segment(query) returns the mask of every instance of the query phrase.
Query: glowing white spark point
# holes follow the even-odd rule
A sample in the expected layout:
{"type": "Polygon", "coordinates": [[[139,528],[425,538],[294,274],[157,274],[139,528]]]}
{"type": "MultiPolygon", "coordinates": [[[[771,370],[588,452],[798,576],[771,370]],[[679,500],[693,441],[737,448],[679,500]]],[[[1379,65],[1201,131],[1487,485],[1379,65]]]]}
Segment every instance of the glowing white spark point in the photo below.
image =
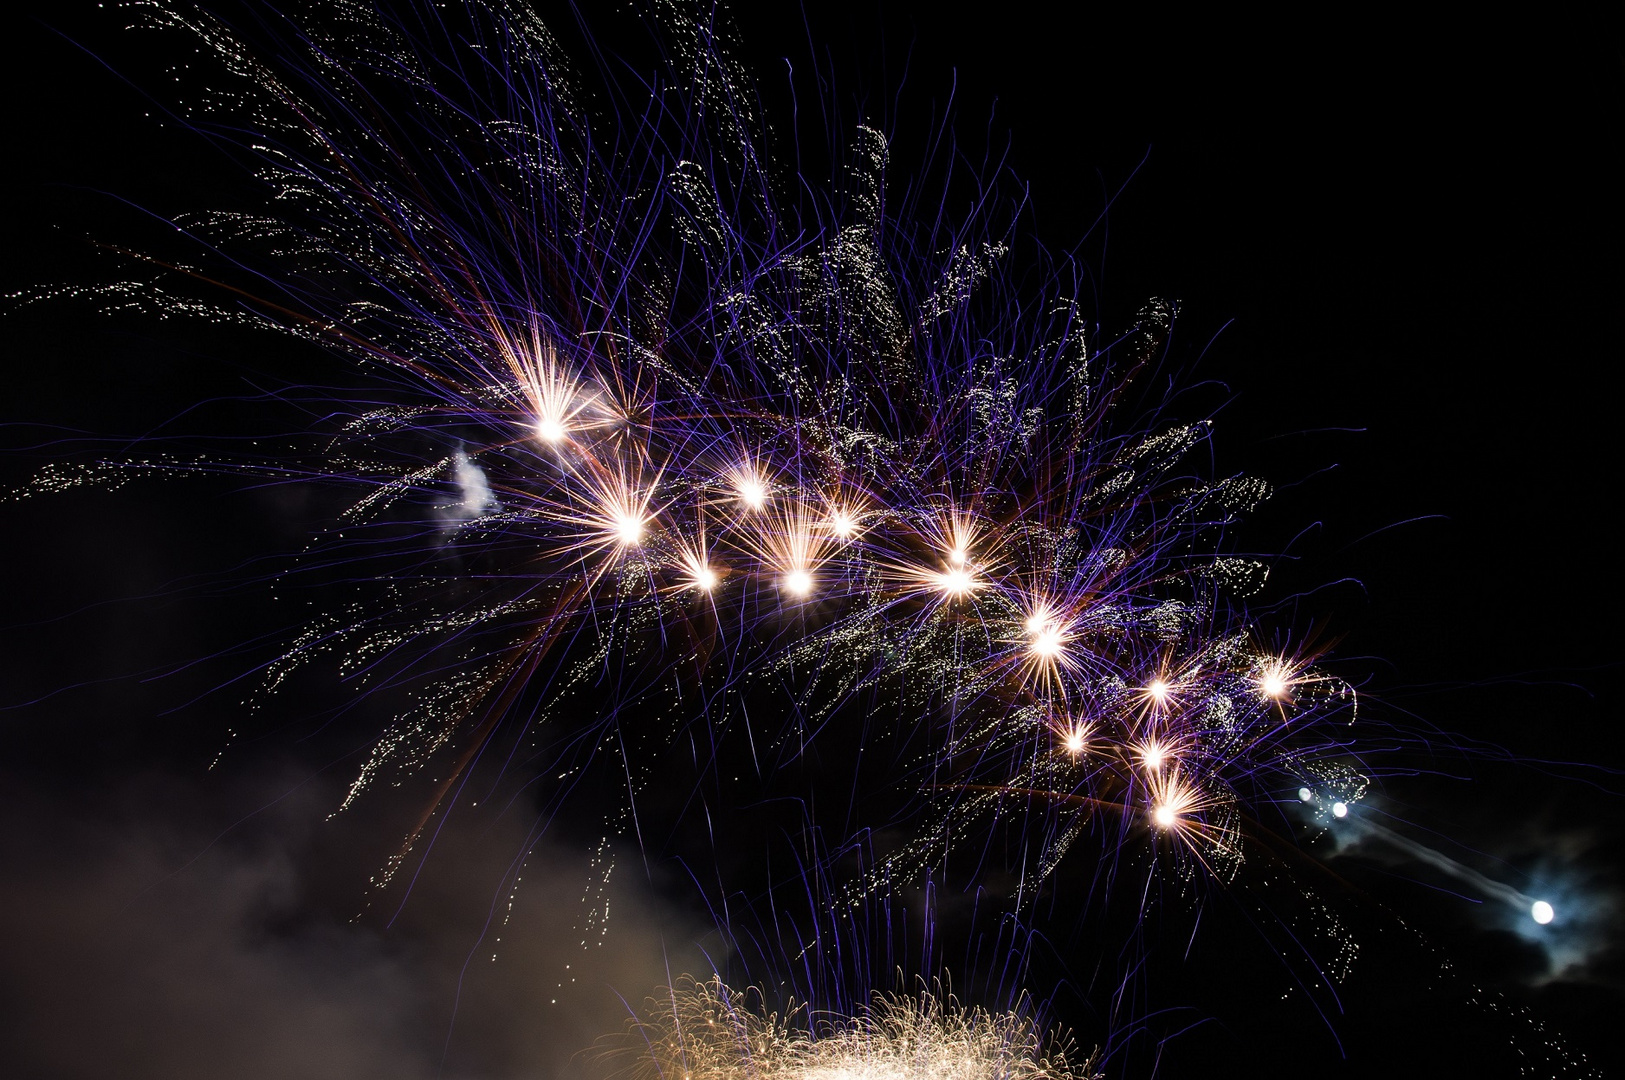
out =
{"type": "Polygon", "coordinates": [[[804,596],[809,594],[812,588],[812,578],[806,571],[797,569],[787,574],[784,580],[784,588],[793,595],[804,596]]]}
{"type": "Polygon", "coordinates": [[[694,569],[692,576],[694,585],[702,591],[710,591],[717,583],[717,574],[707,566],[701,565],[694,569]]]}
{"type": "Polygon", "coordinates": [[[567,432],[565,426],[557,419],[549,417],[536,422],[536,433],[545,441],[549,443],[556,443],[562,440],[567,432]]]}
{"type": "Polygon", "coordinates": [[[962,568],[956,568],[948,571],[939,576],[939,585],[943,592],[954,597],[966,595],[974,588],[974,580],[968,571],[962,568]]]}
{"type": "Polygon", "coordinates": [[[1543,900],[1535,902],[1531,908],[1531,916],[1536,923],[1543,925],[1549,924],[1556,915],[1551,904],[1543,900]]]}
{"type": "Polygon", "coordinates": [[[737,491],[740,498],[747,506],[754,510],[761,510],[765,504],[767,497],[766,489],[760,480],[750,477],[742,477],[737,484],[737,491]]]}
{"type": "Polygon", "coordinates": [[[1031,635],[1037,635],[1043,631],[1049,622],[1049,616],[1047,612],[1041,609],[1032,613],[1025,621],[1026,632],[1031,635]]]}
{"type": "Polygon", "coordinates": [[[1334,817],[1341,819],[1348,815],[1349,809],[1346,803],[1339,801],[1333,803],[1332,810],[1334,817]]]}
{"type": "Polygon", "coordinates": [[[1157,805],[1153,813],[1153,818],[1156,824],[1163,828],[1170,828],[1177,822],[1177,812],[1167,804],[1157,805]]]}
{"type": "Polygon", "coordinates": [[[1061,635],[1053,629],[1045,628],[1038,633],[1031,646],[1032,652],[1039,657],[1046,659],[1052,659],[1060,654],[1062,646],[1061,635]]]}
{"type": "Polygon", "coordinates": [[[965,550],[961,547],[956,546],[949,552],[949,561],[956,566],[963,565],[967,557],[965,550]]]}
{"type": "Polygon", "coordinates": [[[1066,748],[1071,754],[1076,755],[1081,753],[1084,747],[1084,738],[1081,732],[1075,731],[1068,735],[1065,741],[1066,748]]]}
{"type": "Polygon", "coordinates": [[[1303,787],[1298,790],[1298,795],[1301,801],[1306,802],[1310,802],[1313,798],[1313,792],[1307,787],[1303,787]]]}
{"type": "Polygon", "coordinates": [[[834,534],[843,539],[850,539],[856,533],[856,522],[845,513],[837,512],[830,518],[829,527],[834,534]]]}
{"type": "Polygon", "coordinates": [[[616,537],[624,545],[630,546],[639,544],[644,534],[644,522],[636,515],[623,513],[616,516],[614,523],[616,537]]]}
{"type": "Polygon", "coordinates": [[[1154,743],[1145,747],[1142,752],[1142,760],[1148,769],[1155,770],[1160,768],[1166,756],[1165,750],[1159,745],[1154,743]]]}
{"type": "Polygon", "coordinates": [[[1287,691],[1287,681],[1282,670],[1278,667],[1269,669],[1265,673],[1260,681],[1260,689],[1265,696],[1273,698],[1280,698],[1287,691]]]}
{"type": "Polygon", "coordinates": [[[1169,691],[1168,683],[1161,679],[1155,679],[1147,686],[1147,691],[1151,697],[1159,703],[1163,702],[1169,691]]]}

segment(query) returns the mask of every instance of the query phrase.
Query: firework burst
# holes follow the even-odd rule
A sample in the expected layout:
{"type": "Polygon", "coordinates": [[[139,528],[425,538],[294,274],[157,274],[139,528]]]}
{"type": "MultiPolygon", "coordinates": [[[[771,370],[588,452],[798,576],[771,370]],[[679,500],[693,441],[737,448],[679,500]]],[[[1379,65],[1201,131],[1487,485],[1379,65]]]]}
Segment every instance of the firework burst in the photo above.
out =
{"type": "MultiPolygon", "coordinates": [[[[1357,697],[1308,653],[1272,648],[1246,606],[1266,567],[1230,553],[1231,527],[1271,492],[1255,477],[1208,477],[1190,463],[1211,433],[1151,401],[1136,415],[1135,379],[1166,358],[1176,307],[1154,300],[1120,333],[1108,333],[1078,307],[1083,281],[1040,258],[1042,285],[1009,270],[1016,212],[993,198],[956,221],[914,195],[889,200],[887,138],[860,125],[835,180],[818,188],[773,166],[753,92],[706,25],[677,8],[660,9],[672,63],[653,87],[587,93],[544,26],[526,10],[493,0],[463,9],[459,52],[413,28],[436,20],[344,2],[245,36],[197,7],[135,3],[147,26],[192,34],[235,88],[187,115],[197,131],[250,154],[276,214],[206,214],[176,222],[204,263],[113,286],[100,295],[293,335],[347,355],[396,398],[385,408],[337,400],[313,441],[261,459],[117,462],[42,477],[41,490],[140,471],[218,471],[343,489],[350,504],[296,571],[354,591],[265,665],[261,702],[306,665],[335,654],[345,675],[409,692],[414,703],[374,736],[344,807],[386,776],[432,770],[424,811],[377,882],[388,886],[502,734],[544,788],[545,812],[556,815],[590,772],[624,795],[609,823],[657,858],[636,817],[646,801],[698,816],[732,780],[717,762],[747,759],[762,783],[812,804],[802,766],[815,755],[887,757],[884,783],[841,777],[855,811],[822,829],[904,828],[904,838],[831,892],[848,909],[941,875],[958,851],[1011,872],[1010,907],[1023,917],[1071,850],[1091,837],[1104,864],[1132,849],[1182,880],[1232,881],[1246,854],[1244,823],[1259,807],[1336,787],[1343,806],[1365,789],[1342,736],[1357,697]],[[200,284],[222,300],[203,306],[185,293],[200,284]]],[[[931,995],[881,999],[854,1016],[794,1024],[712,982],[672,992],[670,1010],[639,1028],[660,1077],[1081,1077],[1021,1013],[983,1013],[931,995]]]]}

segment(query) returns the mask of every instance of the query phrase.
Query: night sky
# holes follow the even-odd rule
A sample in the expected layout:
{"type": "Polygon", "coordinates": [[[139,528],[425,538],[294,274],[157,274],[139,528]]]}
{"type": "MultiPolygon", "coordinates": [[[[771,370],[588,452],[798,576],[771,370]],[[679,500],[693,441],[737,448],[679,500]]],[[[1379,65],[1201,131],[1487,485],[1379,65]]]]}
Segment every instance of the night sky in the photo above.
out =
{"type": "MultiPolygon", "coordinates": [[[[1616,35],[1573,14],[1499,23],[1346,13],[1311,22],[1045,15],[1008,4],[951,16],[938,4],[809,4],[807,13],[740,11],[743,53],[782,132],[790,70],[809,116],[814,47],[846,126],[868,117],[894,129],[892,174],[907,170],[909,141],[952,96],[963,149],[1001,158],[1030,186],[1028,226],[1051,250],[1074,247],[1096,269],[1102,322],[1122,326],[1151,295],[1181,302],[1175,345],[1196,391],[1188,408],[1218,418],[1216,472],[1265,475],[1279,491],[1247,525],[1243,547],[1279,554],[1264,601],[1276,621],[1335,642],[1334,662],[1390,721],[1436,732],[1432,774],[1388,779],[1369,801],[1403,833],[1484,876],[1553,900],[1561,918],[1545,930],[1405,850],[1314,841],[1297,872],[1345,910],[1362,953],[1329,1022],[1290,995],[1288,970],[1234,902],[1212,897],[1187,956],[1188,928],[1146,973],[1156,1033],[1109,1065],[1111,1076],[1547,1076],[1530,1054],[1537,1023],[1610,1076],[1625,1067],[1616,1024],[1625,1007],[1625,777],[1620,705],[1617,434],[1624,69],[1616,35]]],[[[0,1073],[34,1077],[510,1077],[568,1075],[574,1054],[619,1021],[612,993],[575,991],[550,1011],[549,988],[578,977],[636,1000],[696,958],[710,924],[680,882],[616,883],[614,924],[588,974],[567,965],[595,836],[563,829],[536,851],[493,962],[480,936],[528,820],[521,811],[454,829],[406,907],[367,903],[365,884],[398,837],[411,798],[383,792],[350,815],[327,820],[353,772],[355,735],[387,720],[388,702],[328,698],[314,685],[251,717],[249,671],[294,625],[268,598],[267,577],[342,505],[332,493],[213,476],[2,502],[8,585],[0,652],[5,822],[0,848],[0,1073]]],[[[167,58],[111,10],[74,0],[13,23],[4,48],[9,102],[5,290],[116,279],[119,259],[89,241],[140,248],[161,231],[145,213],[252,202],[253,187],[226,157],[157,118],[167,58]]],[[[344,362],[271,338],[57,302],[5,314],[7,490],[51,461],[165,445],[216,448],[321,422],[266,391],[293,385],[345,386],[344,362]]],[[[1057,920],[1034,989],[1088,1046],[1098,1002],[1072,986],[1095,942],[1069,939],[1057,920]]],[[[629,24],[587,8],[601,48],[640,56],[629,24]]]]}

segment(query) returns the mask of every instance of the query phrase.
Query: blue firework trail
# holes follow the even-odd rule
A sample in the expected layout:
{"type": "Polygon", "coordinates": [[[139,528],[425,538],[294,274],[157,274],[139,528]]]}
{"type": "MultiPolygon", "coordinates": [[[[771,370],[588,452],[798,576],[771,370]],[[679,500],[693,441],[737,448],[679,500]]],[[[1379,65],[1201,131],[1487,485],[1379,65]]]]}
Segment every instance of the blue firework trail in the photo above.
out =
{"type": "Polygon", "coordinates": [[[342,581],[352,600],[325,609],[263,672],[259,708],[305,665],[335,661],[353,681],[412,701],[370,745],[343,807],[403,775],[424,777],[423,811],[376,883],[409,883],[451,813],[504,778],[542,805],[535,832],[596,815],[646,861],[680,860],[709,899],[732,954],[715,972],[788,988],[778,999],[742,1007],[723,982],[689,981],[640,1030],[658,1075],[830,1071],[930,1031],[988,1075],[1068,1075],[1088,1066],[1044,1050],[1023,984],[1035,910],[1102,903],[1119,884],[1135,905],[1155,879],[1198,894],[1235,883],[1245,860],[1301,805],[1353,805],[1378,771],[1363,756],[1356,690],[1248,612],[1266,565],[1234,552],[1233,526],[1270,493],[1262,479],[1208,476],[1200,465],[1210,429],[1146,387],[1167,383],[1175,305],[1153,300],[1120,332],[1095,323],[1084,271],[1043,253],[1021,229],[1021,201],[959,159],[943,129],[931,153],[949,165],[899,178],[884,131],[854,124],[828,180],[788,167],[714,11],[659,4],[652,14],[662,61],[653,77],[574,69],[548,28],[525,8],[490,0],[463,6],[326,3],[308,19],[263,9],[236,29],[195,7],[131,4],[145,26],[192,35],[223,75],[176,116],[252,165],[268,193],[263,210],[178,218],[191,253],[98,294],[105,304],[200,316],[298,337],[352,357],[381,389],[327,402],[308,454],[114,463],[48,472],[41,489],[150,471],[222,471],[342,489],[349,505],[277,588],[342,581]],[[976,891],[999,925],[985,958],[961,964],[963,982],[987,987],[1002,1020],[926,995],[867,1004],[895,965],[926,971],[959,963],[931,943],[931,900],[917,902],[914,952],[892,943],[899,906],[915,889],[976,891]],[[731,842],[727,818],[781,813],[794,839],[773,880],[736,893],[701,867],[731,842]],[[721,1019],[730,1039],[710,1046],[691,1029],[721,1019]]]}

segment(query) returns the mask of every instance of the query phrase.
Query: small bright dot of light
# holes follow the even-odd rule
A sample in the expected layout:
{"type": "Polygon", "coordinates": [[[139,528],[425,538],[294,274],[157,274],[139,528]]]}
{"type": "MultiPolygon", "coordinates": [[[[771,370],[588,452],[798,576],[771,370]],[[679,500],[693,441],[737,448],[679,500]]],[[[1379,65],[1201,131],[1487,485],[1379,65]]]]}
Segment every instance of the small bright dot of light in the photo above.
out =
{"type": "Polygon", "coordinates": [[[555,443],[564,438],[566,431],[564,425],[555,419],[547,418],[539,421],[536,425],[537,434],[544,440],[550,443],[555,443]]]}
{"type": "Polygon", "coordinates": [[[707,566],[700,566],[695,571],[693,576],[694,584],[703,591],[709,591],[714,587],[717,581],[717,574],[707,566]]]}
{"type": "Polygon", "coordinates": [[[760,509],[765,505],[766,497],[766,490],[758,480],[746,479],[739,484],[738,491],[741,499],[752,509],[760,509]]]}
{"type": "Polygon", "coordinates": [[[1045,659],[1056,657],[1061,651],[1062,642],[1060,635],[1052,629],[1043,629],[1032,643],[1031,648],[1034,654],[1045,659]]]}
{"type": "Polygon", "coordinates": [[[1279,697],[1286,692],[1286,682],[1278,672],[1270,672],[1264,676],[1261,682],[1261,689],[1266,696],[1273,697],[1279,697]]]}
{"type": "Polygon", "coordinates": [[[1156,679],[1151,682],[1147,688],[1149,694],[1155,699],[1160,702],[1165,698],[1168,692],[1169,688],[1166,682],[1160,679],[1156,679]]]}
{"type": "Polygon", "coordinates": [[[644,531],[643,522],[636,516],[622,514],[616,520],[616,535],[623,544],[636,545],[641,541],[644,531]]]}
{"type": "Polygon", "coordinates": [[[1313,792],[1307,787],[1301,787],[1298,792],[1299,799],[1304,802],[1310,802],[1313,798],[1313,792]]]}
{"type": "Polygon", "coordinates": [[[1158,769],[1164,760],[1165,752],[1159,747],[1149,747],[1142,756],[1147,767],[1153,769],[1158,769]]]}
{"type": "Polygon", "coordinates": [[[855,522],[847,515],[843,513],[837,513],[832,518],[830,523],[832,531],[841,538],[849,538],[855,531],[855,522]]]}
{"type": "Polygon", "coordinates": [[[1176,813],[1172,807],[1165,804],[1156,807],[1153,813],[1153,819],[1158,826],[1165,828],[1171,827],[1175,824],[1177,817],[1176,813]]]}
{"type": "Polygon", "coordinates": [[[1339,801],[1333,803],[1332,810],[1333,816],[1340,819],[1346,817],[1349,811],[1346,803],[1339,801]]]}
{"type": "Polygon", "coordinates": [[[1535,922],[1542,925],[1549,924],[1553,920],[1555,913],[1551,904],[1542,900],[1534,903],[1531,908],[1531,915],[1535,922]]]}
{"type": "Polygon", "coordinates": [[[1082,734],[1078,732],[1074,732],[1067,737],[1065,741],[1066,749],[1073,754],[1080,754],[1084,745],[1084,740],[1082,734]]]}
{"type": "Polygon", "coordinates": [[[804,596],[811,592],[812,580],[810,574],[803,570],[795,570],[787,574],[784,580],[785,587],[792,595],[804,596]]]}
{"type": "Polygon", "coordinates": [[[1030,615],[1025,622],[1026,632],[1031,635],[1036,635],[1043,631],[1049,620],[1046,613],[1039,611],[1030,615]]]}
{"type": "Polygon", "coordinates": [[[964,549],[957,546],[950,551],[949,556],[950,561],[956,566],[963,565],[967,557],[964,549]]]}
{"type": "Polygon", "coordinates": [[[963,595],[971,590],[973,583],[971,575],[962,568],[957,568],[948,571],[941,576],[940,583],[942,590],[951,595],[963,595]]]}

